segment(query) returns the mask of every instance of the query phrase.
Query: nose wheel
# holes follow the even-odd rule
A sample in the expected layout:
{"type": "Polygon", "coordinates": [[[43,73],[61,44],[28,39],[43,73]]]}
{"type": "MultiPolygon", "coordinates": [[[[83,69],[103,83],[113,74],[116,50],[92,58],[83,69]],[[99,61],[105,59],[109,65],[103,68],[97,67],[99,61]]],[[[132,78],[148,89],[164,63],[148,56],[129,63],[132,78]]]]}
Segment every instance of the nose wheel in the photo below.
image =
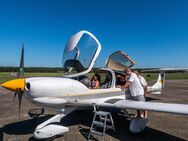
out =
{"type": "Polygon", "coordinates": [[[56,123],[60,123],[61,119],[70,113],[77,108],[75,107],[66,107],[66,109],[62,109],[60,113],[52,117],[46,121],[38,125],[35,130],[33,134],[33,137],[36,139],[46,139],[51,138],[56,136],[61,135],[69,131],[69,128],[56,123]],[[57,124],[54,124],[55,123],[57,124]]]}

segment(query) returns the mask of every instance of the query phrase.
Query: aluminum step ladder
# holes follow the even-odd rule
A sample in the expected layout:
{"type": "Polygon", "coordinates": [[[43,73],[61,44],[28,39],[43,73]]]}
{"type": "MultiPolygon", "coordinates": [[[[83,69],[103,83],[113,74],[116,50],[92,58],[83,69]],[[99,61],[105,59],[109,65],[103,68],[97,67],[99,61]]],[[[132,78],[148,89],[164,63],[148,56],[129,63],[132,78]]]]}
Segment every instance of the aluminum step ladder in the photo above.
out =
{"type": "Polygon", "coordinates": [[[110,112],[102,111],[93,111],[95,112],[94,116],[90,130],[88,137],[88,141],[90,138],[91,134],[95,134],[103,137],[103,141],[104,141],[105,137],[105,133],[107,129],[111,129],[115,131],[115,128],[112,116],[110,112]],[[96,129],[99,129],[100,127],[100,131],[96,129]]]}

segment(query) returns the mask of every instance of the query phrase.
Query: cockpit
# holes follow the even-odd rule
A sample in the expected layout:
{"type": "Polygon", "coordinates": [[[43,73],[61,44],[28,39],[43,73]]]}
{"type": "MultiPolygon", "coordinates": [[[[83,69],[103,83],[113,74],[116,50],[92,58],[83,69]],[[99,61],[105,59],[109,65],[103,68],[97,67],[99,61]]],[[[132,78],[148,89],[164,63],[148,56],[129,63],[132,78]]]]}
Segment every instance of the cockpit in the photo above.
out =
{"type": "MultiPolygon", "coordinates": [[[[76,79],[85,85],[86,87],[90,88],[94,87],[92,85],[91,78],[89,79],[87,75],[92,69],[101,50],[101,46],[99,42],[95,36],[91,33],[87,31],[81,31],[71,37],[67,43],[63,54],[63,71],[64,77],[69,77],[75,79],[76,79]]],[[[117,52],[112,53],[109,57],[106,62],[106,68],[103,68],[99,70],[99,74],[100,75],[96,74],[101,77],[100,84],[100,89],[106,89],[114,87],[116,87],[117,84],[121,84],[121,82],[124,78],[120,75],[116,75],[117,73],[115,72],[122,72],[127,67],[132,67],[135,63],[136,62],[132,59],[125,53],[121,51],[117,51],[117,52]]],[[[99,82],[94,82],[97,83],[99,82]]]]}

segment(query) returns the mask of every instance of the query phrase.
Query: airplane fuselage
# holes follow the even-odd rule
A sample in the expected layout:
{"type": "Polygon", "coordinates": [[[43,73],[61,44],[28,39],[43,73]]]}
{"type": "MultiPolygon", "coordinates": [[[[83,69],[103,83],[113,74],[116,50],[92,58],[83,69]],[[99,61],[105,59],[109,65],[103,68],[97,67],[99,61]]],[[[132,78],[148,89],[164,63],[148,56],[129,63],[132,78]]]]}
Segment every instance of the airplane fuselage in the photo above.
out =
{"type": "MultiPolygon", "coordinates": [[[[32,100],[37,98],[48,97],[52,97],[64,99],[66,102],[64,103],[65,105],[69,103],[75,103],[73,104],[79,103],[83,101],[92,100],[94,101],[98,99],[105,98],[107,99],[113,97],[120,97],[125,99],[125,93],[122,89],[114,87],[115,88],[101,89],[90,89],[88,88],[80,82],[76,80],[68,78],[66,78],[60,77],[62,78],[54,77],[34,77],[32,78],[28,78],[24,81],[26,81],[25,90],[25,97],[30,101],[38,105],[43,105],[44,107],[44,103],[37,102],[32,100]]],[[[45,104],[46,107],[51,107],[51,104],[45,104]]]]}
{"type": "MultiPolygon", "coordinates": [[[[57,109],[61,109],[66,105],[70,104],[76,106],[81,106],[81,104],[80,103],[88,101],[88,103],[94,103],[97,101],[104,100],[108,101],[108,99],[115,98],[122,99],[126,99],[126,96],[129,96],[130,94],[128,90],[129,89],[123,90],[121,88],[113,87],[105,89],[90,89],[85,86],[85,85],[78,81],[70,78],[58,77],[33,77],[31,78],[26,78],[25,81],[25,95],[26,99],[35,104],[41,106],[49,108],[53,108],[53,105],[57,109]],[[52,103],[44,103],[44,101],[36,101],[33,99],[41,98],[46,97],[44,98],[52,97],[56,98],[60,98],[64,100],[63,104],[60,104],[59,106],[51,104],[52,103]],[[79,103],[79,105],[76,104],[79,103]]],[[[149,86],[148,93],[156,92],[160,92],[161,90],[160,88],[150,87],[149,86]]],[[[90,105],[84,105],[87,106],[92,106],[90,105]]]]}

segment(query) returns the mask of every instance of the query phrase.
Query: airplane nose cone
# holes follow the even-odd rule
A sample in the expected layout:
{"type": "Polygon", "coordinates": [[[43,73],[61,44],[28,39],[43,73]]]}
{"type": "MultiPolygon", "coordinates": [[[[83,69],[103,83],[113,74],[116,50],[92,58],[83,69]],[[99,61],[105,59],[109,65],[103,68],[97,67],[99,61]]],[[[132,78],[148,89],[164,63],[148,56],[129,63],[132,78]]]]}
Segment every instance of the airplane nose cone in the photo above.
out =
{"type": "Polygon", "coordinates": [[[11,80],[6,82],[0,85],[3,87],[12,91],[17,91],[18,88],[19,90],[19,88],[23,91],[24,91],[25,81],[25,79],[13,79],[15,80],[11,80]]]}

